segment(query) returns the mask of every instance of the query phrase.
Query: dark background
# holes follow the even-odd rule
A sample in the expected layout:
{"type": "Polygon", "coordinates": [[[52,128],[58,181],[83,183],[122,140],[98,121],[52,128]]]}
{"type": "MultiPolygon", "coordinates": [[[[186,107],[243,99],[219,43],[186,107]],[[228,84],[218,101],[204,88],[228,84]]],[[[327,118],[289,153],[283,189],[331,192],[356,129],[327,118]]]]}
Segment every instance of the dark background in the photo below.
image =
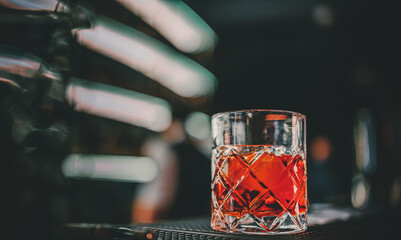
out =
{"type": "Polygon", "coordinates": [[[359,171],[355,165],[354,128],[357,112],[362,109],[366,109],[371,113],[373,124],[374,145],[377,146],[377,168],[367,176],[372,179],[374,196],[370,200],[375,203],[388,204],[391,178],[399,174],[393,169],[400,169],[400,162],[396,158],[400,144],[400,104],[397,79],[400,79],[399,65],[399,39],[396,29],[397,16],[394,6],[388,1],[383,2],[375,1],[264,1],[260,0],[244,1],[187,1],[217,33],[220,41],[215,53],[213,70],[219,81],[219,88],[215,96],[213,107],[214,112],[242,109],[259,108],[283,109],[301,112],[307,116],[309,194],[311,202],[332,201],[343,204],[350,204],[351,180],[359,171]],[[311,153],[314,140],[319,137],[323,137],[330,142],[331,151],[324,163],[315,161],[311,153]]]}
{"type": "MultiPolygon", "coordinates": [[[[304,113],[307,119],[308,163],[308,193],[311,203],[323,202],[352,207],[351,199],[353,182],[356,176],[363,176],[364,183],[369,182],[370,194],[363,206],[356,206],[363,211],[378,206],[400,210],[401,177],[399,171],[401,167],[401,105],[398,80],[400,80],[399,21],[398,9],[391,1],[331,0],[187,0],[187,4],[205,20],[217,34],[219,40],[217,48],[211,52],[189,56],[209,69],[218,79],[219,86],[213,98],[198,102],[184,101],[134,70],[75,44],[73,38],[66,53],[71,71],[74,76],[139,91],[166,99],[174,106],[174,117],[182,120],[191,111],[201,111],[210,114],[224,111],[255,108],[281,109],[304,113]],[[368,171],[358,168],[355,159],[355,124],[361,110],[369,113],[373,129],[368,133],[377,151],[373,160],[376,166],[368,171]],[[324,159],[317,158],[315,152],[322,148],[314,147],[318,138],[330,146],[324,159]]],[[[6,111],[1,112],[1,133],[3,182],[11,182],[2,189],[2,194],[11,193],[1,203],[8,211],[2,221],[11,215],[15,229],[22,223],[35,222],[34,226],[56,226],[66,221],[61,216],[65,215],[74,221],[122,223],[130,220],[130,206],[135,184],[98,182],[47,178],[47,173],[33,171],[34,166],[44,166],[48,157],[57,173],[60,162],[69,151],[86,153],[138,155],[140,146],[149,133],[141,129],[112,121],[73,112],[62,106],[48,123],[62,119],[67,122],[69,139],[57,145],[62,150],[49,151],[49,143],[55,142],[40,135],[27,144],[41,143],[42,150],[17,163],[7,160],[19,159],[19,146],[9,141],[13,120],[6,111]],[[21,210],[12,211],[19,207],[19,201],[33,201],[21,210]],[[53,161],[51,153],[56,155],[57,161],[53,161]],[[35,198],[38,189],[42,197],[35,198]],[[43,209],[53,209],[43,214],[43,209]]],[[[188,171],[180,176],[183,189],[190,189],[187,182],[196,178],[200,190],[189,193],[181,190],[169,218],[178,218],[190,215],[208,215],[208,211],[200,207],[194,213],[187,210],[204,203],[210,195],[208,177],[201,171],[193,171],[193,165],[198,169],[210,169],[209,159],[199,153],[189,142],[174,147],[181,157],[196,156],[194,164],[182,163],[181,167],[188,171]]],[[[51,63],[55,61],[48,52],[52,33],[60,26],[35,24],[21,28],[5,24],[2,18],[0,41],[2,45],[12,46],[38,56],[51,63]]],[[[167,44],[166,40],[149,26],[113,1],[76,1],[97,12],[132,26],[167,44]]],[[[8,89],[1,88],[2,110],[18,97],[13,95],[10,100],[8,89]]]]}

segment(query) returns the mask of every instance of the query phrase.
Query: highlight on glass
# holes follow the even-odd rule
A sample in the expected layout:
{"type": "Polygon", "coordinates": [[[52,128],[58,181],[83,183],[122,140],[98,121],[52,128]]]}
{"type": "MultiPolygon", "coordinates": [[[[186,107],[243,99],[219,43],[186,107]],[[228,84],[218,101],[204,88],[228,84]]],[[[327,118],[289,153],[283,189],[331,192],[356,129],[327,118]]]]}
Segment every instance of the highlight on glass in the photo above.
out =
{"type": "Polygon", "coordinates": [[[213,139],[212,152],[212,209],[211,226],[215,230],[233,233],[234,232],[254,234],[281,234],[303,232],[307,227],[307,208],[308,210],[306,163],[306,119],[304,115],[295,112],[276,110],[245,110],[241,111],[220,113],[212,115],[212,135],[213,139]]]}

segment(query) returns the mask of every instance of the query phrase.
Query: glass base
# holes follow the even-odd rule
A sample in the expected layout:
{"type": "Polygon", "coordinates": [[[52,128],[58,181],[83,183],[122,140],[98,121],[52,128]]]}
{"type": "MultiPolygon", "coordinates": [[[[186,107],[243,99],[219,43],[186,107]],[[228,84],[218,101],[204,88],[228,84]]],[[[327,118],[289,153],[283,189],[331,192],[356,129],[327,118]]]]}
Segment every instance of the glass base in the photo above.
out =
{"type": "Polygon", "coordinates": [[[306,231],[307,227],[306,220],[306,214],[298,214],[296,217],[292,216],[288,213],[285,213],[280,216],[271,216],[260,218],[258,218],[251,214],[245,214],[242,218],[238,219],[235,217],[222,214],[216,214],[212,216],[212,220],[211,225],[212,229],[228,233],[240,233],[262,235],[294,234],[306,231]]]}

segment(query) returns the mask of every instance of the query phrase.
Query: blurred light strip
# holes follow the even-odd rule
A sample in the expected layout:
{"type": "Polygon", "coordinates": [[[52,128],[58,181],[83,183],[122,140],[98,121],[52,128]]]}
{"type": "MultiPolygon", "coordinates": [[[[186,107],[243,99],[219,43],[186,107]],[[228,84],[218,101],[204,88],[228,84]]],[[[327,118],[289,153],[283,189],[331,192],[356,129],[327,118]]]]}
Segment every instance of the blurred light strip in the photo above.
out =
{"type": "Polygon", "coordinates": [[[369,181],[362,175],[364,174],[358,174],[353,177],[351,185],[351,202],[353,206],[354,207],[358,209],[362,209],[367,207],[369,204],[371,200],[371,189],[369,181]]]}
{"type": "Polygon", "coordinates": [[[13,74],[19,75],[25,77],[33,77],[38,74],[41,64],[39,61],[35,61],[31,59],[20,56],[15,55],[11,55],[9,56],[0,56],[0,71],[4,71],[13,74]]]}
{"type": "Polygon", "coordinates": [[[0,83],[3,83],[8,85],[11,86],[15,87],[20,88],[19,84],[13,80],[12,80],[5,78],[4,78],[0,76],[0,83]]]}
{"type": "Polygon", "coordinates": [[[210,116],[204,113],[200,112],[191,112],[185,119],[184,124],[184,128],[187,134],[197,140],[201,141],[206,140],[211,138],[211,128],[210,123],[211,119],[210,116]]]}
{"type": "Polygon", "coordinates": [[[199,97],[213,94],[217,84],[216,77],[206,69],[189,58],[179,54],[170,48],[158,41],[128,26],[104,17],[98,16],[97,20],[92,29],[79,29],[73,30],[81,44],[93,50],[124,64],[138,71],[163,85],[175,93],[183,97],[199,97]]]}
{"type": "Polygon", "coordinates": [[[154,28],[178,49],[187,53],[198,53],[214,49],[217,41],[217,37],[213,30],[187,5],[183,1],[147,0],[116,0],[122,5],[144,20],[147,23],[154,28]]]}
{"type": "Polygon", "coordinates": [[[60,9],[65,7],[65,5],[59,0],[33,0],[35,1],[29,0],[0,0],[0,5],[5,6],[5,7],[14,9],[32,11],[51,11],[60,10],[60,9]]]}
{"type": "Polygon", "coordinates": [[[360,108],[357,112],[353,130],[354,136],[355,156],[356,164],[359,170],[366,173],[374,173],[376,170],[376,137],[372,114],[371,111],[365,108],[360,108]]]}
{"type": "Polygon", "coordinates": [[[97,155],[75,154],[69,154],[64,160],[62,164],[62,171],[65,176],[71,178],[79,178],[96,180],[100,180],[132,182],[149,182],[155,179],[158,173],[158,168],[156,163],[152,158],[146,157],[125,156],[107,155],[97,155]]]}
{"type": "Polygon", "coordinates": [[[127,123],[137,126],[146,128],[153,131],[164,131],[170,124],[172,116],[170,105],[165,101],[161,99],[136,92],[103,84],[84,81],[76,79],[72,79],[66,90],[66,98],[69,104],[73,106],[74,110],[127,123]]]}

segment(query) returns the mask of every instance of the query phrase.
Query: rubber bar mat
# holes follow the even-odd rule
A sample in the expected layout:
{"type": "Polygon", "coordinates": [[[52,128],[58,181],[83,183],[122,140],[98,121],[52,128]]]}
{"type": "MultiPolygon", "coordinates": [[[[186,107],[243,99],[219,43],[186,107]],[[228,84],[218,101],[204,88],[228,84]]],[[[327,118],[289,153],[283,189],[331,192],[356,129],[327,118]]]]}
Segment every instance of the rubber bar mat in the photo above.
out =
{"type": "Polygon", "coordinates": [[[351,234],[365,227],[364,224],[355,221],[339,222],[329,224],[313,226],[308,227],[307,231],[302,233],[286,235],[256,235],[232,234],[217,232],[212,230],[210,226],[210,219],[206,218],[202,219],[198,219],[170,222],[140,226],[131,226],[132,230],[157,230],[152,233],[155,233],[154,239],[163,240],[203,240],[210,239],[217,240],[240,239],[325,239],[329,237],[339,237],[345,234],[351,234]]]}
{"type": "Polygon", "coordinates": [[[153,240],[207,240],[252,239],[342,239],[374,239],[383,236],[377,230],[377,224],[373,224],[371,219],[364,219],[343,221],[339,221],[322,225],[316,225],[308,227],[307,231],[301,233],[286,235],[258,235],[230,234],[213,231],[210,226],[210,218],[200,218],[198,219],[192,219],[153,224],[116,225],[98,224],[70,224],[66,226],[68,239],[81,240],[107,240],[111,239],[116,240],[136,239],[153,240]]]}

